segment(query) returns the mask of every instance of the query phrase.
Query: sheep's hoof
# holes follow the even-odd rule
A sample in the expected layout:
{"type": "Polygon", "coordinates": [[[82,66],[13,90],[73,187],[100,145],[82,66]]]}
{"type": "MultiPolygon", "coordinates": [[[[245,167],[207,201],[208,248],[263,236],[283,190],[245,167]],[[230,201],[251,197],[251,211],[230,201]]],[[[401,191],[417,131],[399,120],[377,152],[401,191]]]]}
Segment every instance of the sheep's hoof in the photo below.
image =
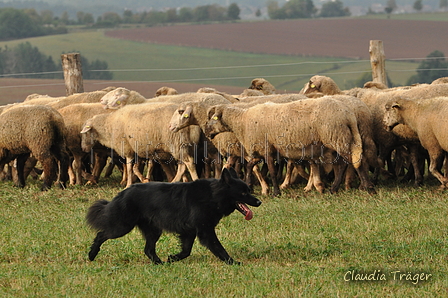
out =
{"type": "Polygon", "coordinates": [[[40,190],[43,191],[47,191],[52,187],[49,187],[49,186],[45,184],[41,186],[40,190]]]}

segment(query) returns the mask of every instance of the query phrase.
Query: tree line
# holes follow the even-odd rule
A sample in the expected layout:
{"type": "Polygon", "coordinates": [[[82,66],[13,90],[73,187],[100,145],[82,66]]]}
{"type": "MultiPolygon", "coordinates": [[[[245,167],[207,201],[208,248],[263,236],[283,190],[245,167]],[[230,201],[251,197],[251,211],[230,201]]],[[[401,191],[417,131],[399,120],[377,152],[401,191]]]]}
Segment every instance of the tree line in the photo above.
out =
{"type": "MultiPolygon", "coordinates": [[[[63,79],[62,69],[60,63],[55,63],[51,56],[47,56],[40,52],[38,48],[33,46],[28,42],[24,42],[12,48],[5,46],[4,48],[0,48],[0,74],[3,78],[9,75],[16,77],[27,78],[63,79]]],[[[113,76],[112,72],[108,71],[108,63],[97,59],[90,62],[88,59],[81,55],[81,63],[83,70],[83,78],[86,79],[111,80],[113,76]]]]}

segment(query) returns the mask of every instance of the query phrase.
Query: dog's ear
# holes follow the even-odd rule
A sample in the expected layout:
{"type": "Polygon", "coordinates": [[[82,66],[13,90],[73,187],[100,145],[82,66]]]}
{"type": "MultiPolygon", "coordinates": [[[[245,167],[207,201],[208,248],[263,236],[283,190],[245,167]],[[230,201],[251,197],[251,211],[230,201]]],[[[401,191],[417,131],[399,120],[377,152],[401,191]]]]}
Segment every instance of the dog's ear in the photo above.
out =
{"type": "Polygon", "coordinates": [[[237,173],[233,167],[229,167],[231,168],[227,168],[231,176],[232,177],[236,179],[239,179],[239,177],[237,173]]]}
{"type": "Polygon", "coordinates": [[[220,181],[228,185],[232,184],[231,183],[232,178],[233,180],[233,175],[231,173],[229,169],[225,168],[222,171],[221,177],[220,181]]]}

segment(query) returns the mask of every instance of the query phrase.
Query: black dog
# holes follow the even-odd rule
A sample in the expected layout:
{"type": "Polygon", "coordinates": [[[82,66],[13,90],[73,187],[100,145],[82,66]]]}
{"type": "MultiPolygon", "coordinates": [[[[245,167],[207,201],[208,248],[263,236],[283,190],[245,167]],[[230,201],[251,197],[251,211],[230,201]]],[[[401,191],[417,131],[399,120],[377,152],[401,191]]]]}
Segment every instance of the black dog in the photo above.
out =
{"type": "Polygon", "coordinates": [[[89,208],[86,218],[88,224],[99,232],[94,240],[89,253],[89,258],[92,262],[100,250],[100,246],[107,240],[121,237],[128,233],[137,225],[147,241],[143,252],[155,263],[160,265],[162,262],[156,253],[156,244],[163,231],[178,233],[182,249],[180,253],[168,257],[168,262],[182,260],[190,255],[194,241],[197,235],[201,244],[207,247],[215,256],[229,264],[238,264],[228,254],[218,239],[214,229],[222,218],[232,213],[235,209],[241,212],[248,221],[252,218],[252,212],[245,204],[258,207],[262,202],[251,195],[248,185],[238,178],[236,172],[232,169],[224,169],[220,179],[202,179],[191,182],[168,183],[164,182],[154,182],[139,184],[135,184],[119,193],[112,201],[100,200],[96,202],[89,208]]]}

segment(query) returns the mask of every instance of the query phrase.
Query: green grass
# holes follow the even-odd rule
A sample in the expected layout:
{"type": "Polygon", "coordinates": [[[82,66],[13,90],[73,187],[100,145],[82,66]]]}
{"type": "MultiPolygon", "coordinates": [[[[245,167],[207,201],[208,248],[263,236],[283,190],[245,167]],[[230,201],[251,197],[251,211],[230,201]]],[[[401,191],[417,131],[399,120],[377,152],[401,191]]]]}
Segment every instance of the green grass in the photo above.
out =
{"type": "MultiPolygon", "coordinates": [[[[437,190],[437,183],[431,180],[428,186],[416,189],[410,186],[389,182],[379,187],[376,197],[357,190],[342,191],[335,195],[313,193],[303,194],[301,184],[277,198],[262,198],[263,204],[258,208],[253,208],[254,218],[248,222],[237,212],[222,220],[216,232],[230,255],[244,264],[240,266],[227,266],[196,242],[190,257],[177,263],[158,266],[151,264],[143,252],[144,242],[139,232],[135,230],[124,237],[106,242],[94,262],[89,262],[86,256],[95,234],[85,225],[84,218],[87,208],[97,199],[111,199],[119,190],[117,176],[101,181],[99,186],[70,187],[66,190],[53,189],[45,193],[38,191],[38,184],[29,178],[26,189],[16,189],[8,182],[2,182],[0,193],[0,233],[2,241],[0,248],[0,293],[2,297],[249,297],[438,297],[446,295],[448,288],[447,236],[448,226],[448,207],[446,203],[446,193],[437,190]],[[386,277],[387,281],[343,281],[348,271],[370,274],[379,269],[386,277]],[[408,281],[393,280],[393,271],[433,274],[428,280],[415,285],[408,281]]],[[[162,260],[179,249],[175,235],[164,234],[158,243],[158,253],[162,260]]]]}
{"type": "MultiPolygon", "coordinates": [[[[106,61],[110,70],[119,70],[114,72],[114,81],[124,81],[179,82],[235,86],[245,88],[249,85],[252,78],[263,77],[269,80],[278,90],[299,91],[312,75],[319,74],[327,75],[333,78],[342,89],[351,81],[359,79],[366,72],[371,73],[370,62],[344,58],[322,57],[303,57],[283,55],[268,55],[176,46],[169,46],[121,40],[105,37],[102,30],[76,32],[63,35],[49,36],[4,42],[0,42],[0,47],[12,47],[23,42],[28,41],[46,55],[51,55],[56,62],[60,61],[60,55],[65,52],[78,51],[90,61],[98,59],[106,61]],[[233,68],[228,66],[255,66],[248,68],[233,68]],[[278,66],[266,66],[264,65],[282,64],[278,66]],[[213,69],[191,69],[204,67],[213,69]]],[[[405,85],[408,78],[416,72],[419,62],[386,61],[386,68],[391,79],[396,85],[405,85]]],[[[366,53],[368,50],[368,41],[366,41],[366,53]]]]}

